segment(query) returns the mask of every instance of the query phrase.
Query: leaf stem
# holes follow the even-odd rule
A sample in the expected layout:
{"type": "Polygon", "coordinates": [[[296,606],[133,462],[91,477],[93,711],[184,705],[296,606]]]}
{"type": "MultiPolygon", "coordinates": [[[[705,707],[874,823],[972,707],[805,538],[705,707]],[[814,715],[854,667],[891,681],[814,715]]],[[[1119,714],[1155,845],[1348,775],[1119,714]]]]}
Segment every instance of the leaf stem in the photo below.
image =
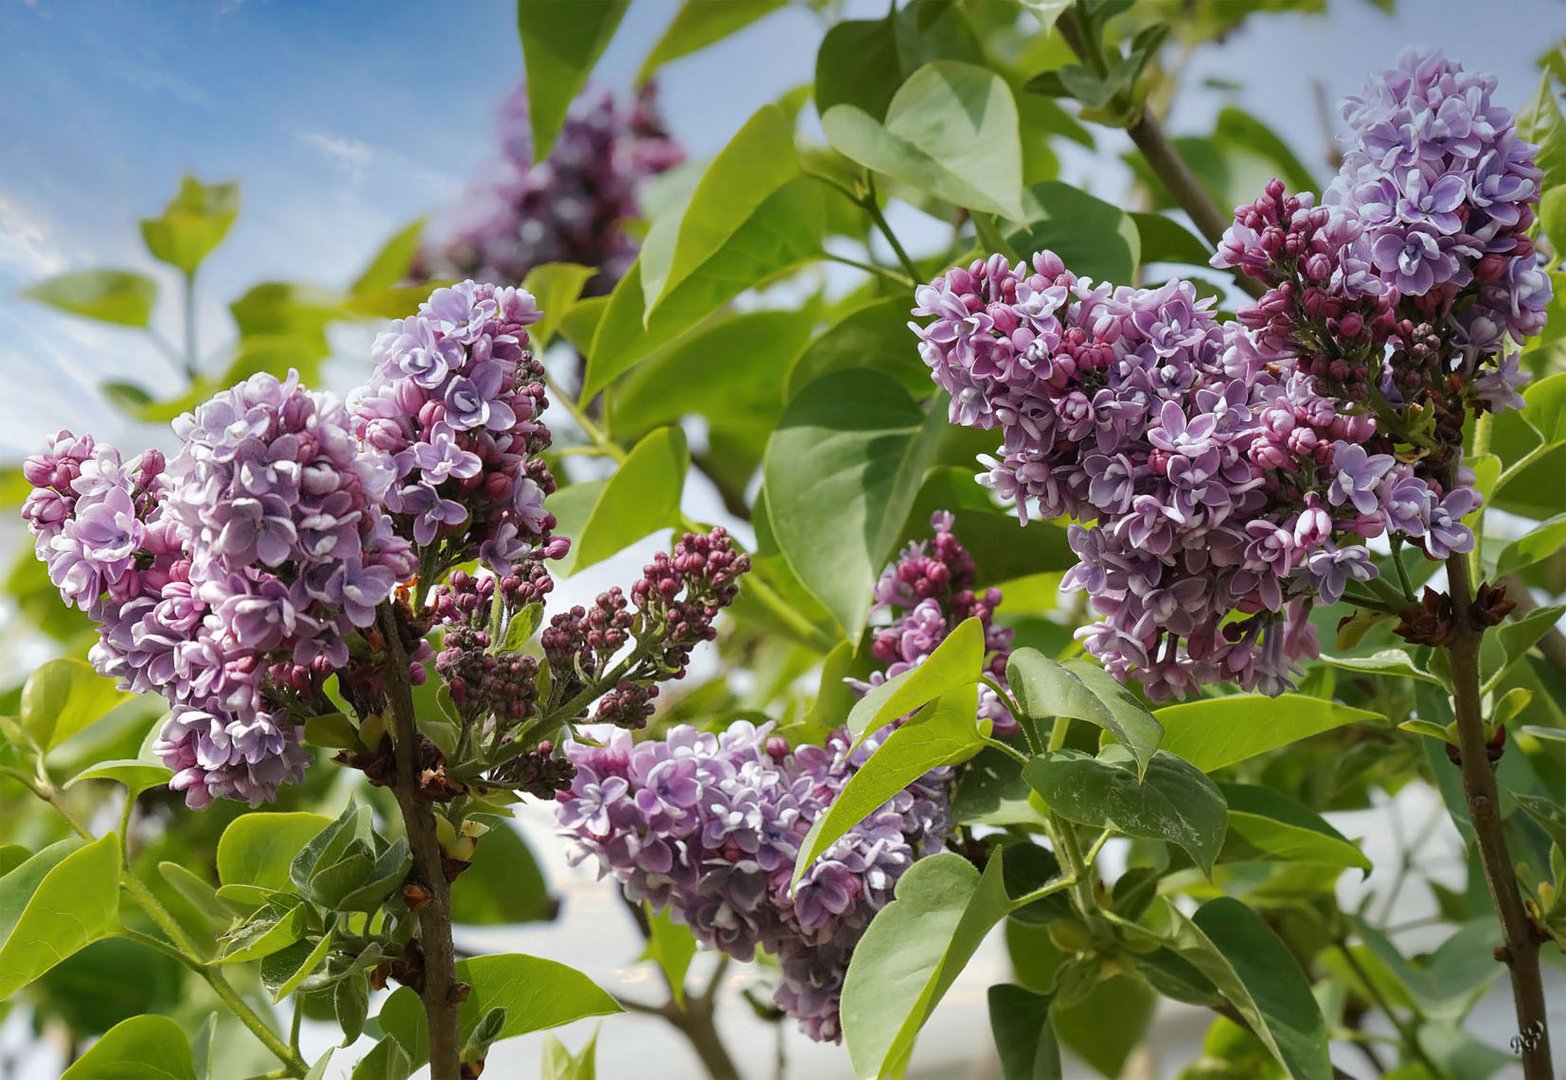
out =
{"type": "Polygon", "coordinates": [[[864,262],[830,252],[824,252],[824,257],[829,261],[852,267],[877,276],[903,288],[912,289],[917,283],[914,279],[868,262],[864,262]]]}
{"type": "MultiPolygon", "coordinates": [[[[1385,1015],[1397,1031],[1406,1050],[1426,1068],[1435,1080],[1442,1080],[1450,1074],[1433,1061],[1418,1040],[1417,1028],[1409,1024],[1395,1012],[1388,1000],[1353,953],[1346,942],[1340,939],[1334,942],[1336,948],[1378,1009],[1385,1015]]],[[[1413,1009],[1416,1022],[1422,1022],[1424,1018],[1415,1004],[1413,1009]]]]}
{"type": "Polygon", "coordinates": [[[187,376],[193,383],[199,376],[199,355],[197,342],[196,307],[196,272],[193,268],[184,275],[183,282],[184,352],[184,365],[187,376]]]}
{"type": "Polygon", "coordinates": [[[588,416],[585,411],[546,371],[544,375],[544,381],[553,401],[559,404],[569,413],[573,420],[592,443],[603,455],[611,457],[617,462],[623,463],[629,454],[588,416]]]}
{"type": "Polygon", "coordinates": [[[1030,757],[1003,741],[992,737],[986,737],[982,740],[984,745],[1002,752],[1024,766],[1030,761],[1030,757]]]}
{"type": "Polygon", "coordinates": [[[887,221],[878,203],[873,173],[866,170],[866,195],[859,201],[870,216],[875,225],[885,238],[912,281],[919,282],[921,275],[916,265],[905,250],[887,221]]]}

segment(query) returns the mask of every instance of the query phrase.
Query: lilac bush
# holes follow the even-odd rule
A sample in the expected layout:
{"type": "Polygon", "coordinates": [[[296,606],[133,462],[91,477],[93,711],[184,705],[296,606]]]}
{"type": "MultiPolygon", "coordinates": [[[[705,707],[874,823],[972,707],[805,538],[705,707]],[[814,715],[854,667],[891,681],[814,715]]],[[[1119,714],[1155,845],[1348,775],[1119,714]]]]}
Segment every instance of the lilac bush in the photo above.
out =
{"type": "Polygon", "coordinates": [[[629,109],[618,106],[610,89],[590,86],[572,104],[547,160],[537,163],[532,152],[527,89],[519,85],[503,102],[497,115],[499,154],[472,184],[451,221],[437,227],[420,263],[428,276],[464,276],[486,281],[520,283],[531,268],[550,262],[568,262],[595,268],[598,274],[587,286],[588,294],[606,293],[634,261],[638,244],[624,226],[638,215],[636,196],[645,180],[683,161],[683,148],[665,132],[657,107],[655,85],[641,87],[629,109]]]}
{"type": "Polygon", "coordinates": [[[915,860],[940,849],[951,832],[946,769],[927,774],[876,810],[824,852],[791,892],[790,881],[805,836],[884,738],[884,732],[853,748],[846,732],[833,732],[822,746],[790,746],[763,726],[740,720],[718,735],[680,725],[660,739],[633,743],[628,732],[616,732],[604,746],[573,744],[566,750],[577,771],[569,791],[560,793],[557,818],[561,833],[572,842],[572,862],[594,857],[602,874],[612,874],[630,899],[670,911],[703,945],[747,961],[761,948],[777,957],[781,974],[773,999],[812,1039],[836,1041],[842,1035],[837,1008],[852,949],[875,913],[891,901],[896,882],[915,860]]]}

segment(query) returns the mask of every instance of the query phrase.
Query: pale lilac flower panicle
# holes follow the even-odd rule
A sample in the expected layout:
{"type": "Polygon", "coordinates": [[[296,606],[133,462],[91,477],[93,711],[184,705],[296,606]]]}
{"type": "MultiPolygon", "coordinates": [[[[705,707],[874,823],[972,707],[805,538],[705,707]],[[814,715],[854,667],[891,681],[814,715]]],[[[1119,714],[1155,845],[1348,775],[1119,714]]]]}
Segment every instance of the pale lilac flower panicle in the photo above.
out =
{"type": "Polygon", "coordinates": [[[638,215],[636,197],[645,181],[683,161],[683,149],[665,131],[657,110],[655,87],[651,83],[640,89],[630,109],[619,107],[607,87],[589,87],[572,103],[546,162],[533,161],[527,88],[519,85],[504,101],[498,115],[499,154],[470,186],[453,220],[435,226],[433,240],[422,256],[423,269],[433,276],[464,277],[519,285],[530,269],[547,263],[566,262],[597,268],[598,274],[587,286],[588,295],[607,293],[633,262],[638,246],[625,225],[638,215]]]}
{"type": "MultiPolygon", "coordinates": [[[[956,517],[949,512],[937,511],[931,518],[933,535],[929,541],[914,541],[883,572],[874,590],[872,656],[883,667],[870,675],[868,682],[850,681],[850,685],[862,693],[921,664],[958,625],[969,618],[978,617],[985,631],[985,672],[1004,687],[1013,631],[994,625],[994,614],[1003,597],[998,587],[976,592],[976,570],[972,557],[952,532],[956,517]]],[[[979,716],[991,721],[997,735],[1008,736],[1018,731],[1017,723],[990,688],[981,686],[979,716]]]]}
{"type": "Polygon", "coordinates": [[[366,445],[389,456],[385,503],[399,534],[410,535],[420,548],[441,550],[440,564],[447,566],[478,558],[502,577],[527,558],[563,556],[567,542],[549,536],[555,520],[544,509],[544,499],[554,491],[554,481],[540,455],[550,442],[550,432],[540,417],[547,406],[541,365],[531,355],[526,328],[540,317],[534,298],[523,290],[469,282],[435,290],[414,315],[397,321],[374,342],[375,371],[369,383],[349,397],[356,432],[366,445]]]}
{"type": "MultiPolygon", "coordinates": [[[[1316,655],[1307,619],[1313,601],[1333,602],[1376,573],[1361,544],[1393,530],[1420,541],[1439,520],[1441,551],[1461,542],[1465,528],[1443,509],[1442,493],[1394,455],[1358,403],[1394,332],[1416,337],[1414,327],[1396,323],[1383,283],[1371,275],[1355,229],[1308,199],[1286,199],[1277,185],[1243,215],[1222,258],[1264,269],[1280,258],[1306,264],[1313,287],[1305,305],[1344,346],[1348,358],[1313,356],[1298,345],[1296,291],[1287,283],[1223,328],[1186,281],[1151,289],[1089,287],[1046,251],[1015,267],[997,256],[941,276],[916,294],[920,350],[937,383],[952,394],[952,421],[998,431],[1002,445],[979,480],[1017,503],[1019,516],[1075,517],[1067,536],[1080,561],[1064,578],[1065,587],[1086,589],[1101,620],[1077,635],[1118,679],[1136,678],[1155,701],[1197,693],[1206,682],[1237,682],[1244,688],[1278,694],[1292,685],[1296,661],[1316,655]]],[[[936,639],[938,613],[904,588],[906,612],[876,640],[882,662],[907,665],[936,639]]],[[[919,576],[917,562],[883,579],[877,600],[899,596],[901,572],[919,576]]]]}
{"type": "Polygon", "coordinates": [[[602,748],[569,743],[565,753],[578,770],[569,791],[560,792],[556,813],[560,832],[573,843],[572,862],[595,857],[601,874],[612,874],[633,901],[646,901],[689,926],[700,943],[747,961],[761,948],[777,956],[781,975],[773,999],[816,1041],[841,1038],[838,1004],[852,950],[876,912],[890,902],[896,882],[916,859],[939,850],[951,833],[947,769],[929,773],[877,809],[812,864],[795,891],[789,888],[793,869],[808,832],[879,743],[878,735],[852,751],[847,733],[835,731],[822,746],[790,747],[763,728],[741,721],[717,735],[680,725],[661,740],[633,744],[627,732],[616,732],[602,748]]]}

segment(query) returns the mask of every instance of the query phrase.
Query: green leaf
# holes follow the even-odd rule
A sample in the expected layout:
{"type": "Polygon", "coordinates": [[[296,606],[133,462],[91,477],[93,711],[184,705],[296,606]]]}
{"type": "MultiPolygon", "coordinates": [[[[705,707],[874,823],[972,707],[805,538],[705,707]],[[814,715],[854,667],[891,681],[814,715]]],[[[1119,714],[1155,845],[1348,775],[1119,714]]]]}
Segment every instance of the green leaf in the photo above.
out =
{"type": "Polygon", "coordinates": [[[625,375],[612,398],[610,414],[613,430],[623,438],[692,414],[706,417],[710,430],[731,431],[755,447],[757,457],[783,408],[783,385],[790,363],[803,346],[813,321],[805,312],[767,310],[726,315],[703,326],[625,375]],[[745,363],[732,362],[743,355],[745,363]]]}
{"type": "Polygon", "coordinates": [[[685,981],[691,963],[697,950],[697,943],[688,926],[675,922],[668,907],[655,912],[648,905],[647,914],[649,934],[643,958],[655,962],[666,977],[676,1004],[683,1007],[685,994],[685,981]]]}
{"type": "Polygon", "coordinates": [[[1566,851],[1566,811],[1549,798],[1521,793],[1513,793],[1513,797],[1521,808],[1543,828],[1553,842],[1566,851]]]}
{"type": "Polygon", "coordinates": [[[1210,772],[1349,723],[1381,721],[1379,714],[1297,694],[1284,694],[1272,699],[1259,695],[1238,695],[1168,706],[1152,713],[1164,728],[1162,748],[1191,763],[1204,772],[1210,772]]]}
{"type": "Polygon", "coordinates": [[[920,66],[937,59],[983,62],[982,50],[958,5],[939,0],[914,0],[879,20],[840,20],[825,34],[816,56],[814,98],[818,115],[841,103],[856,106],[878,120],[883,119],[896,91],[920,66]]]}
{"type": "Polygon", "coordinates": [[[160,764],[133,759],[116,759],[97,763],[72,777],[64,786],[69,788],[85,780],[102,779],[112,780],[125,786],[131,799],[147,789],[164,785],[173,777],[173,771],[160,764]]]}
{"type": "Polygon", "coordinates": [[[1398,648],[1387,648],[1365,657],[1339,657],[1324,655],[1320,656],[1320,661],[1335,668],[1366,674],[1397,678],[1411,678],[1442,686],[1441,680],[1417,665],[1413,659],[1405,650],[1398,648]]]}
{"type": "Polygon", "coordinates": [[[1008,237],[1009,244],[1024,256],[1047,249],[1055,252],[1073,272],[1099,281],[1122,282],[1131,279],[1141,258],[1141,241],[1135,221],[1118,207],[1059,181],[1046,181],[1029,187],[1023,194],[1022,228],[1008,237]]]}
{"type": "Polygon", "coordinates": [[[1081,1000],[1069,1003],[1057,999],[1053,1010],[1052,1025],[1062,1044],[1107,1077],[1122,1076],[1126,1062],[1143,1039],[1153,1018],[1157,1003],[1156,994],[1140,980],[1130,976],[1115,976],[1093,985],[1081,1000]],[[1113,1023],[1106,1023],[1105,1017],[1113,1017],[1113,1023]]]}
{"type": "Polygon", "coordinates": [[[1204,903],[1191,920],[1169,906],[1176,930],[1173,948],[1209,978],[1242,1016],[1290,1076],[1303,1080],[1328,1080],[1332,1076],[1326,1025],[1303,972],[1291,951],[1250,907],[1233,898],[1221,897],[1204,903]]]}
{"type": "Polygon", "coordinates": [[[1164,841],[1184,849],[1208,876],[1226,835],[1227,817],[1223,797],[1216,785],[1194,766],[1164,750],[1157,751],[1140,780],[1123,749],[1110,748],[1104,757],[1093,758],[1074,751],[1059,751],[1036,757],[1023,769],[1025,778],[1053,812],[1070,821],[1099,828],[1111,827],[1124,835],[1164,841]]]}
{"type": "Polygon", "coordinates": [[[982,877],[966,859],[949,852],[916,861],[897,883],[894,901],[877,914],[854,950],[844,985],[841,1006],[843,1033],[855,1074],[863,1078],[902,1073],[920,1028],[991,929],[1015,906],[1003,885],[1003,851],[995,851],[982,877]]]}
{"type": "Polygon", "coordinates": [[[1501,551],[1497,561],[1497,574],[1513,573],[1552,556],[1566,547],[1566,513],[1561,513],[1547,519],[1523,536],[1507,544],[1501,551]]]}
{"type": "Polygon", "coordinates": [[[922,663],[876,686],[859,699],[847,715],[846,726],[856,743],[899,717],[906,715],[939,697],[977,683],[982,670],[984,651],[984,630],[981,620],[970,618],[959,624],[922,663]]]}
{"type": "Polygon", "coordinates": [[[399,1041],[388,1035],[379,1040],[357,1064],[351,1074],[352,1080],[407,1080],[416,1067],[411,1056],[399,1041]]]}
{"type": "Polygon", "coordinates": [[[299,812],[272,813],[250,812],[235,818],[225,829],[218,842],[216,862],[220,885],[247,885],[272,890],[281,890],[290,888],[289,867],[296,855],[332,821],[320,814],[299,812]]]}
{"type": "Polygon", "coordinates": [[[231,923],[233,913],[218,897],[215,889],[202,877],[180,864],[170,861],[163,861],[158,864],[159,875],[174,889],[201,915],[207,920],[212,930],[223,929],[231,923]]]}
{"type": "Polygon", "coordinates": [[[1354,920],[1356,932],[1374,957],[1395,977],[1429,1020],[1452,1025],[1460,1024],[1478,998],[1506,969],[1494,959],[1494,949],[1502,943],[1499,928],[1494,917],[1466,923],[1433,950],[1415,960],[1406,959],[1382,932],[1358,919],[1354,920]]]}
{"type": "Polygon", "coordinates": [[[735,3],[731,0],[684,0],[673,20],[650,51],[636,77],[637,84],[646,83],[660,66],[700,50],[729,36],[784,5],[787,0],[751,0],[745,3],[735,3]]]}
{"type": "Polygon", "coordinates": [[[800,174],[790,120],[777,105],[766,105],[756,112],[706,168],[689,201],[678,214],[666,214],[653,221],[641,251],[641,281],[645,305],[644,326],[666,296],[723,247],[773,193],[800,174]]]}
{"type": "Polygon", "coordinates": [[[942,60],[924,65],[903,83],[890,102],[884,124],[854,104],[835,105],[824,112],[821,123],[833,147],[857,163],[962,207],[1022,221],[1022,155],[1016,103],[1006,82],[992,72],[974,65],[942,60]]]}
{"type": "Polygon", "coordinates": [[[534,855],[518,830],[509,822],[502,819],[478,818],[492,827],[479,841],[470,865],[451,887],[452,921],[462,925],[508,925],[550,920],[555,917],[559,903],[551,895],[534,855]]]}
{"type": "Polygon", "coordinates": [[[7,998],[85,946],[118,930],[120,854],[117,836],[111,833],[93,842],[61,841],[42,850],[0,879],[0,1001],[7,998]]]}
{"type": "Polygon", "coordinates": [[[157,283],[149,277],[135,272],[110,269],[98,269],[65,273],[48,278],[23,290],[21,295],[75,315],[124,326],[147,327],[158,293],[157,283]]]}
{"type": "Polygon", "coordinates": [[[1235,107],[1227,106],[1220,111],[1216,125],[1215,139],[1246,147],[1277,166],[1280,176],[1292,192],[1315,191],[1320,187],[1310,171],[1288,145],[1259,119],[1235,107]]]}
{"type": "Polygon", "coordinates": [[[569,571],[574,573],[604,560],[655,531],[678,524],[680,500],[690,460],[683,429],[671,425],[649,433],[633,449],[604,486],[574,544],[569,571]]]}
{"type": "Polygon", "coordinates": [[[586,402],[623,373],[683,337],[736,296],[819,254],[824,216],[821,184],[802,177],[775,190],[711,257],[664,297],[655,312],[646,316],[641,280],[639,260],[613,290],[593,333],[581,399],[586,402]]]}
{"type": "Polygon", "coordinates": [[[787,406],[767,446],[763,467],[771,520],[778,544],[801,583],[829,610],[850,639],[857,638],[866,621],[874,582],[891,551],[937,448],[946,420],[943,396],[938,395],[929,416],[922,412],[905,391],[887,376],[868,370],[849,370],[826,376],[811,384],[787,406]]]}
{"type": "Polygon", "coordinates": [[[1543,190],[1566,185],[1566,120],[1556,95],[1551,74],[1546,70],[1534,92],[1517,113],[1517,130],[1522,139],[1539,147],[1534,160],[1544,173],[1543,190]]]}
{"type": "Polygon", "coordinates": [[[914,338],[909,329],[909,305],[905,297],[871,300],[851,310],[816,338],[797,356],[788,372],[786,398],[791,400],[816,379],[828,373],[848,368],[869,368],[888,374],[913,395],[927,394],[930,383],[929,371],[918,358],[917,350],[909,347],[914,338]]]}
{"type": "Polygon", "coordinates": [[[47,752],[106,715],[133,696],[118,689],[114,680],[100,675],[85,661],[72,658],[59,658],[45,663],[28,678],[21,695],[20,720],[22,729],[39,750],[47,752]]]}
{"type": "Polygon", "coordinates": [[[261,959],[290,947],[304,935],[311,910],[297,895],[271,899],[241,924],[223,936],[223,951],[213,963],[222,964],[243,963],[261,959]]]}
{"type": "Polygon", "coordinates": [[[1502,649],[1503,658],[1493,672],[1488,672],[1484,686],[1486,692],[1495,688],[1539,640],[1552,630],[1566,612],[1566,605],[1554,605],[1535,609],[1525,616],[1505,622],[1495,631],[1495,636],[1502,649]]]}
{"type": "Polygon", "coordinates": [[[1062,1076],[1059,1047],[1049,1017],[1053,996],[1038,993],[1016,984],[990,985],[987,996],[991,1028],[1000,1062],[1003,1080],[1059,1080],[1062,1076]]]}
{"type": "Polygon", "coordinates": [[[277,1004],[295,990],[326,959],[334,940],[334,930],[330,928],[312,945],[309,941],[300,941],[261,959],[260,974],[263,985],[270,991],[272,1003],[277,1004]]]}
{"type": "Polygon", "coordinates": [[[178,1024],[167,1017],[159,1015],[139,1015],[121,1022],[104,1034],[62,1074],[61,1080],[197,1080],[195,1062],[189,1041],[178,1024]]]}
{"type": "Polygon", "coordinates": [[[1198,266],[1207,266],[1213,250],[1206,242],[1166,215],[1157,213],[1133,212],[1130,216],[1134,222],[1140,242],[1142,263],[1177,263],[1198,266]]]}
{"type": "Polygon", "coordinates": [[[472,992],[460,1010],[464,1040],[491,1009],[504,1008],[507,1019],[496,1041],[540,1030],[557,1027],[585,1017],[607,1015],[623,1011],[613,998],[579,971],[552,960],[518,954],[498,954],[471,958],[457,963],[457,978],[472,985],[472,992]]]}
{"type": "Polygon", "coordinates": [[[546,1035],[541,1063],[540,1080],[595,1080],[596,1072],[595,1062],[597,1030],[577,1054],[573,1055],[561,1041],[551,1034],[546,1035]]]}
{"type": "Polygon", "coordinates": [[[1022,825],[1037,826],[1047,821],[1031,800],[1032,790],[1023,778],[1019,762],[992,747],[983,751],[961,771],[952,799],[951,810],[954,822],[962,826],[984,825],[993,826],[1022,825]]]}
{"type": "Polygon", "coordinates": [[[978,703],[977,686],[972,684],[942,695],[891,733],[859,770],[855,772],[824,815],[817,819],[801,845],[791,884],[796,886],[815,860],[868,815],[915,780],[936,767],[956,764],[973,756],[984,743],[976,713],[978,703]]]}
{"type": "Polygon", "coordinates": [[[1218,786],[1228,806],[1228,832],[1231,839],[1238,838],[1267,855],[1287,861],[1324,863],[1358,868],[1368,873],[1373,865],[1362,851],[1316,813],[1303,805],[1265,787],[1245,784],[1223,784],[1218,786]]]}
{"type": "Polygon", "coordinates": [[[383,292],[407,281],[419,248],[426,222],[421,218],[410,223],[389,238],[350,287],[350,294],[357,296],[383,292]]]}
{"type": "Polygon", "coordinates": [[[1139,772],[1144,774],[1164,734],[1161,725],[1134,694],[1095,663],[1079,660],[1056,662],[1033,648],[1021,648],[1012,653],[1007,668],[1008,683],[1027,719],[1038,720],[1059,717],[1082,720],[1102,728],[1131,753],[1137,763],[1139,772]]]}
{"type": "Polygon", "coordinates": [[[582,289],[597,272],[596,268],[563,262],[541,264],[529,270],[521,286],[534,296],[541,316],[538,322],[527,328],[533,350],[540,354],[548,346],[581,297],[582,289]]]}
{"type": "Polygon", "coordinates": [[[629,0],[573,0],[569,4],[554,0],[517,0],[517,13],[528,89],[534,161],[546,161],[572,101],[584,87],[591,72],[613,36],[629,4],[629,0]]]}
{"type": "Polygon", "coordinates": [[[187,175],[182,178],[179,190],[159,218],[143,219],[140,224],[144,242],[154,258],[181,271],[188,276],[193,274],[206,256],[223,241],[239,212],[239,187],[238,183],[203,184],[194,177],[187,175]]]}
{"type": "Polygon", "coordinates": [[[1052,29],[1062,14],[1071,7],[1072,0],[1021,0],[1023,7],[1035,16],[1041,27],[1042,32],[1046,33],[1052,29]]]}

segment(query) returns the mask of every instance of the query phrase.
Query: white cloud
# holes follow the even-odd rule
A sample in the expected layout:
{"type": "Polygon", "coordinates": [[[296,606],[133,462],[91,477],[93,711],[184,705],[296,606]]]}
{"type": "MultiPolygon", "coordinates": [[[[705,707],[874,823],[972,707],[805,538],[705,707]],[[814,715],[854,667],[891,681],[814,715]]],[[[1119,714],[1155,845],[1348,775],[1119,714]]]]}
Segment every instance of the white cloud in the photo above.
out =
{"type": "Polygon", "coordinates": [[[187,104],[209,107],[215,104],[211,95],[201,87],[168,70],[134,62],[121,58],[108,65],[106,69],[110,74],[141,89],[166,93],[187,104]]]}
{"type": "Polygon", "coordinates": [[[52,223],[44,216],[21,205],[15,198],[0,190],[0,267],[12,271],[17,279],[24,281],[57,273],[66,268],[72,260],[52,223]]]}
{"type": "Polygon", "coordinates": [[[295,134],[299,140],[315,149],[356,179],[360,178],[377,153],[369,144],[359,140],[324,131],[302,131],[295,134]]]}

